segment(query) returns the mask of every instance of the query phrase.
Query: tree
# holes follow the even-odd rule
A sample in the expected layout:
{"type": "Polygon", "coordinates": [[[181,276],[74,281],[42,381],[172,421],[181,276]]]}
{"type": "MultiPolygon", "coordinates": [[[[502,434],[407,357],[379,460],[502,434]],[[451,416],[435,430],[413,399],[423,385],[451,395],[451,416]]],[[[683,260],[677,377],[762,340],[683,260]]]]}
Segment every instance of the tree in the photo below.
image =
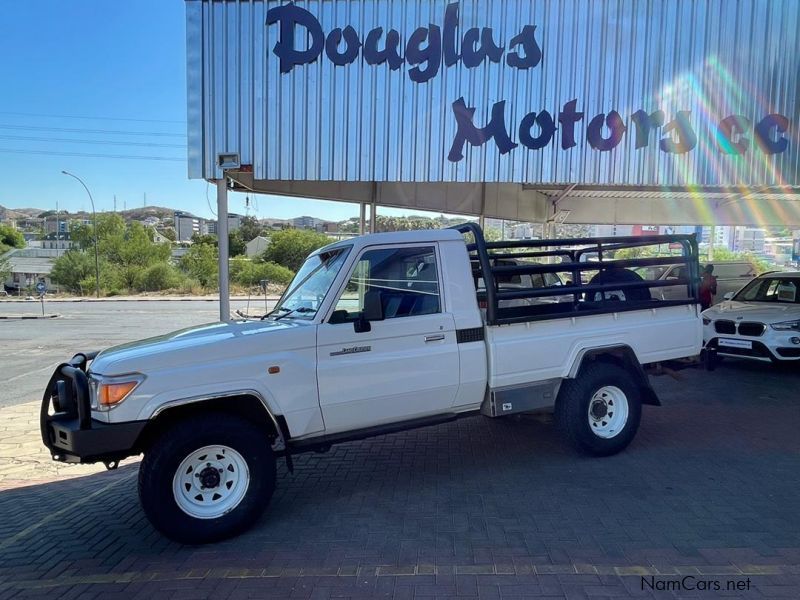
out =
{"type": "Polygon", "coordinates": [[[771,266],[764,260],[748,252],[735,252],[723,247],[715,247],[713,251],[713,259],[709,263],[714,264],[721,262],[727,262],[738,261],[750,263],[758,275],[771,269],[771,266]]]}
{"type": "Polygon", "coordinates": [[[6,279],[8,279],[12,272],[12,268],[10,262],[7,257],[3,255],[4,250],[0,249],[0,284],[4,283],[6,279]]]}
{"type": "Polygon", "coordinates": [[[191,246],[186,254],[181,258],[180,265],[182,270],[188,275],[199,282],[201,286],[209,288],[215,287],[218,277],[218,251],[215,245],[203,243],[196,243],[191,246]]]}
{"type": "Polygon", "coordinates": [[[264,234],[264,229],[255,217],[250,216],[246,216],[241,218],[240,227],[238,230],[245,243],[248,242],[257,237],[264,234]]]}
{"type": "Polygon", "coordinates": [[[332,242],[326,235],[310,230],[287,229],[271,234],[270,244],[262,256],[264,262],[273,262],[283,266],[293,271],[297,271],[311,252],[332,242]]]}
{"type": "Polygon", "coordinates": [[[229,256],[240,256],[245,254],[246,250],[246,242],[242,235],[241,231],[237,229],[229,233],[229,256]]]}
{"type": "MultiPolygon", "coordinates": [[[[77,250],[70,250],[55,260],[50,276],[52,281],[64,287],[71,292],[81,294],[83,291],[81,282],[91,277],[93,279],[95,275],[95,266],[93,257],[87,253],[77,250]]],[[[95,286],[92,284],[91,289],[95,286]]]]}
{"type": "Polygon", "coordinates": [[[204,234],[194,233],[191,238],[191,242],[194,244],[203,244],[212,246],[217,247],[218,243],[217,237],[212,234],[204,234]]]}
{"type": "MultiPolygon", "coordinates": [[[[97,218],[97,246],[100,268],[100,286],[106,293],[118,293],[125,290],[146,290],[151,291],[173,287],[172,283],[176,281],[174,268],[171,272],[168,262],[171,256],[171,247],[169,243],[154,243],[153,230],[138,222],[133,222],[127,225],[120,215],[112,213],[101,213],[97,218]]],[[[80,292],[94,287],[95,274],[94,265],[95,225],[76,222],[71,225],[72,238],[77,243],[79,250],[73,250],[57,260],[54,280],[73,292],[80,292]],[[88,264],[91,270],[86,270],[88,264]]]]}
{"type": "Polygon", "coordinates": [[[26,244],[24,236],[20,231],[8,225],[0,224],[0,247],[5,246],[16,248],[24,248],[26,244]]]}
{"type": "MultiPolygon", "coordinates": [[[[124,219],[118,213],[101,213],[96,216],[98,247],[100,253],[103,253],[104,244],[107,247],[112,247],[117,244],[124,236],[126,227],[124,219]]],[[[94,227],[93,223],[85,223],[74,221],[70,223],[70,231],[71,239],[83,250],[94,249],[94,227]]]]}

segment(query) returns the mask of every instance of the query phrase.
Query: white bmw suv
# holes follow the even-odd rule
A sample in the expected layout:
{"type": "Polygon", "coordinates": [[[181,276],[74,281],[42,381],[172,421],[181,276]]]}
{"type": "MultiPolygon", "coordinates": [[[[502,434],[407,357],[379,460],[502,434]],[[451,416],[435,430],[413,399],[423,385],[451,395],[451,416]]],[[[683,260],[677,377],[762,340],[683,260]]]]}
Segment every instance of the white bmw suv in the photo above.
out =
{"type": "Polygon", "coordinates": [[[726,295],[726,300],[702,312],[704,328],[704,343],[706,351],[719,356],[731,356],[762,361],[800,361],[800,272],[766,273],[756,278],[735,294],[726,295]]]}

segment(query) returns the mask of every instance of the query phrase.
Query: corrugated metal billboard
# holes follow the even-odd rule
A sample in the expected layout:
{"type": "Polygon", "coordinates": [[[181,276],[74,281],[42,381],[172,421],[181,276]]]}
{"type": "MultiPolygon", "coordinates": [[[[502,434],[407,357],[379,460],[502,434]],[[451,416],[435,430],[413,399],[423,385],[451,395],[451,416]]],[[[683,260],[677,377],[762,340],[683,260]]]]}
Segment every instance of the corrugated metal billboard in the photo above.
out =
{"type": "Polygon", "coordinates": [[[567,183],[650,186],[800,186],[797,97],[800,90],[800,5],[798,0],[432,0],[310,0],[294,2],[251,0],[187,0],[190,177],[214,179],[222,175],[216,163],[218,153],[236,152],[261,180],[567,183]]]}

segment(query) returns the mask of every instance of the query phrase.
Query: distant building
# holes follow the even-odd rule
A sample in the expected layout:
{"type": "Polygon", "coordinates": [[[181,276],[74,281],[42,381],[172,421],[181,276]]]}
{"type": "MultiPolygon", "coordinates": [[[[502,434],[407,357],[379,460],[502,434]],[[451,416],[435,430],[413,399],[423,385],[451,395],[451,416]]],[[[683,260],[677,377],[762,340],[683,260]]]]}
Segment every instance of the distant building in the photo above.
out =
{"type": "Polygon", "coordinates": [[[153,242],[160,244],[167,243],[171,243],[171,240],[162,234],[157,230],[155,226],[151,226],[153,234],[153,242]]]}
{"type": "Polygon", "coordinates": [[[266,228],[273,230],[278,230],[286,228],[291,226],[291,221],[284,219],[275,219],[268,218],[260,220],[260,224],[266,228]]]}
{"type": "Polygon", "coordinates": [[[9,277],[3,282],[5,289],[11,293],[20,293],[35,285],[41,280],[45,281],[49,288],[52,288],[50,277],[54,262],[64,252],[56,249],[24,248],[22,249],[12,249],[3,256],[8,259],[11,270],[9,277]]]}
{"type": "Polygon", "coordinates": [[[195,234],[200,235],[204,235],[208,233],[208,229],[205,220],[190,213],[176,211],[174,217],[174,226],[176,234],[176,241],[181,242],[190,241],[195,234]]]}
{"type": "Polygon", "coordinates": [[[748,252],[759,255],[764,254],[766,233],[764,229],[748,227],[735,227],[734,244],[733,250],[737,252],[748,252]]]}
{"type": "Polygon", "coordinates": [[[269,238],[262,236],[258,236],[245,244],[245,256],[252,258],[261,255],[267,248],[270,242],[269,238]]]}
{"type": "MultiPolygon", "coordinates": [[[[240,228],[241,224],[242,216],[234,213],[229,213],[228,218],[228,227],[229,233],[234,231],[240,228]]],[[[213,235],[217,235],[218,225],[218,220],[209,220],[207,223],[207,233],[213,235]]]]}
{"type": "Polygon", "coordinates": [[[39,247],[43,249],[57,250],[66,251],[72,249],[76,244],[71,240],[71,236],[69,232],[64,232],[59,234],[51,233],[45,236],[40,242],[39,247]]]}
{"type": "Polygon", "coordinates": [[[322,226],[325,222],[321,219],[309,216],[301,216],[290,220],[292,226],[298,229],[310,229],[317,230],[317,228],[322,226]]]}
{"type": "Polygon", "coordinates": [[[634,226],[630,225],[620,225],[615,224],[611,225],[593,225],[592,228],[591,237],[608,237],[629,236],[633,235],[634,226]]]}

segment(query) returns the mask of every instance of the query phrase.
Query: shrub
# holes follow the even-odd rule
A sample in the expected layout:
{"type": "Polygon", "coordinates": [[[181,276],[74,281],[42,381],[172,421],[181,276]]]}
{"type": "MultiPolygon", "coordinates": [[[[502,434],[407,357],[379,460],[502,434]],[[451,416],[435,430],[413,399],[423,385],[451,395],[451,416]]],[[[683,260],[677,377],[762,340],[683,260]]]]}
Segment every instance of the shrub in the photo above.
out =
{"type": "Polygon", "coordinates": [[[180,265],[181,269],[190,277],[196,280],[205,288],[215,288],[217,284],[218,274],[218,257],[217,248],[211,244],[201,243],[195,243],[190,248],[188,252],[181,258],[180,265]]]}
{"type": "Polygon", "coordinates": [[[322,233],[308,230],[288,229],[271,234],[270,243],[262,257],[265,262],[273,262],[283,266],[293,271],[297,271],[311,252],[332,242],[332,240],[322,233]]]}
{"type": "Polygon", "coordinates": [[[64,287],[69,291],[75,293],[83,293],[85,288],[87,293],[94,290],[95,286],[94,276],[95,272],[94,258],[89,256],[87,253],[75,250],[69,250],[54,262],[50,277],[53,282],[64,287]],[[88,289],[83,287],[84,281],[92,277],[91,284],[88,289]]]}
{"type": "Polygon", "coordinates": [[[231,268],[231,279],[238,284],[245,286],[258,286],[262,280],[266,280],[270,283],[284,286],[289,284],[294,275],[292,271],[278,264],[270,262],[232,261],[231,268]],[[234,262],[239,262],[240,264],[234,266],[234,262]]]}
{"type": "Polygon", "coordinates": [[[135,288],[139,291],[158,291],[177,288],[180,287],[185,277],[176,268],[169,264],[165,263],[157,263],[149,267],[138,273],[135,288]]]}

